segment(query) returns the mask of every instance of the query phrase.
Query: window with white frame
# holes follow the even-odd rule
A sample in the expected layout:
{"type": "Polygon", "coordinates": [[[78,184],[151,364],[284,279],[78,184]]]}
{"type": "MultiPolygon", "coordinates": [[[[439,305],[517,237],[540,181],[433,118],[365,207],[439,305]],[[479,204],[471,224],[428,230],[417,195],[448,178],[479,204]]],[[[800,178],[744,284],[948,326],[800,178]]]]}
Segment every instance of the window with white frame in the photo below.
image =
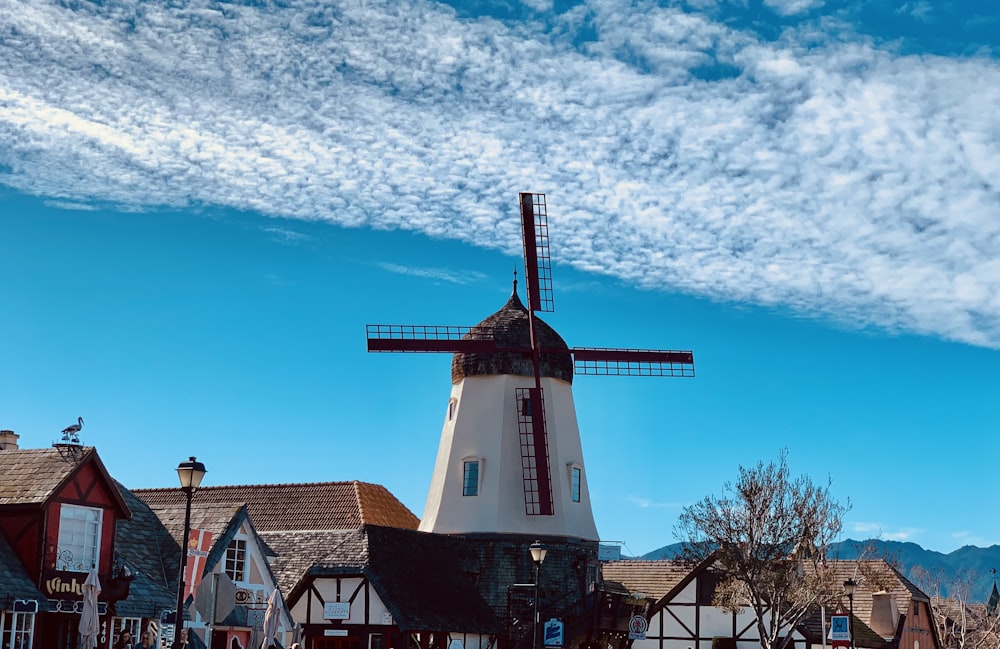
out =
{"type": "MultiPolygon", "coordinates": [[[[32,649],[32,641],[34,634],[35,613],[15,610],[0,611],[0,649],[32,649]]],[[[24,600],[16,600],[14,609],[18,608],[17,604],[24,600]]],[[[36,602],[29,602],[35,604],[34,608],[38,608],[36,602]]]]}
{"type": "Polygon", "coordinates": [[[478,496],[480,491],[480,486],[482,463],[482,459],[474,457],[463,458],[463,496],[478,496]]]}
{"type": "Polygon", "coordinates": [[[246,540],[242,538],[234,538],[227,547],[225,561],[225,573],[235,582],[244,582],[246,569],[246,540]]]}
{"type": "Polygon", "coordinates": [[[131,640],[130,644],[134,646],[140,641],[141,623],[141,618],[127,617],[114,617],[112,627],[113,631],[112,646],[117,646],[120,639],[124,633],[128,633],[131,640]]]}
{"type": "Polygon", "coordinates": [[[99,557],[103,509],[66,504],[61,504],[56,565],[57,570],[85,572],[98,565],[99,557]]]}

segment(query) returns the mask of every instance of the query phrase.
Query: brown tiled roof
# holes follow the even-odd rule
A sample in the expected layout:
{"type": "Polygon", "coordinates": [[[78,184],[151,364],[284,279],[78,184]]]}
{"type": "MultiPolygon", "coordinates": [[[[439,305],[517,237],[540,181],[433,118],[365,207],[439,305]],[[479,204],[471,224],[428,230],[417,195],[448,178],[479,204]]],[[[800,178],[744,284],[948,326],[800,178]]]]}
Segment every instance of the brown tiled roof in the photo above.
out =
{"type": "MultiPolygon", "coordinates": [[[[870,625],[873,603],[873,593],[884,591],[890,593],[896,602],[899,612],[905,614],[909,612],[913,600],[924,602],[930,601],[927,595],[897,570],[891,567],[885,560],[848,560],[827,562],[827,567],[834,571],[836,582],[842,582],[853,578],[857,583],[853,601],[854,616],[870,625]]],[[[845,594],[840,601],[841,610],[848,611],[850,602],[845,594]]]]}
{"type": "Polygon", "coordinates": [[[43,505],[85,459],[95,451],[93,447],[70,446],[71,450],[55,448],[10,450],[0,451],[0,493],[0,505],[43,505]]]}
{"type": "Polygon", "coordinates": [[[691,567],[680,562],[667,560],[648,561],[636,560],[623,560],[603,563],[602,571],[605,579],[620,582],[633,593],[640,592],[656,600],[660,599],[687,577],[692,571],[691,567]]]}
{"type": "MultiPolygon", "coordinates": [[[[864,623],[862,619],[855,615],[852,631],[855,639],[855,645],[869,649],[878,649],[891,647],[893,643],[886,640],[864,623]]],[[[821,645],[823,641],[823,632],[825,628],[823,624],[823,612],[817,607],[809,612],[800,622],[797,628],[811,645],[821,645]]],[[[827,627],[830,623],[830,617],[834,612],[827,609],[825,620],[827,627]]]]}
{"type": "Polygon", "coordinates": [[[6,450],[0,452],[0,507],[39,507],[45,504],[81,466],[87,463],[93,463],[97,471],[107,482],[110,494],[115,501],[122,516],[128,518],[131,514],[94,447],[88,447],[70,444],[61,444],[50,448],[6,450]]]}
{"type": "MultiPolygon", "coordinates": [[[[416,529],[420,520],[383,486],[356,481],[340,482],[222,486],[201,487],[194,495],[192,503],[192,527],[218,525],[224,517],[227,523],[238,506],[245,504],[252,522],[258,532],[320,530],[356,530],[367,524],[416,529]]],[[[179,488],[135,489],[135,494],[159,514],[168,528],[182,527],[185,496],[179,488]]]]}

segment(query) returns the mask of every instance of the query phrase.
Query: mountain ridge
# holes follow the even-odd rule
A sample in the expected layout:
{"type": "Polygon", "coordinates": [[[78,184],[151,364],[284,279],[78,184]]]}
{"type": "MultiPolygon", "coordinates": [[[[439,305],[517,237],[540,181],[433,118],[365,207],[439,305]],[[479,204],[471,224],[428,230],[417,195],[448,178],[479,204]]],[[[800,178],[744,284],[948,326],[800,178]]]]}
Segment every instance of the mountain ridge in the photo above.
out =
{"type": "MultiPolygon", "coordinates": [[[[930,596],[934,595],[933,588],[935,584],[939,586],[941,596],[946,596],[953,587],[962,580],[970,581],[969,601],[975,603],[985,603],[989,597],[995,577],[991,571],[1000,567],[1000,544],[982,548],[968,544],[948,553],[925,549],[916,543],[870,539],[861,541],[848,539],[832,545],[827,557],[840,560],[854,560],[864,554],[866,558],[885,558],[895,562],[901,573],[930,596]],[[926,570],[927,576],[922,576],[920,569],[926,570]]],[[[635,558],[639,560],[674,559],[684,544],[679,542],[665,546],[635,558]]]]}

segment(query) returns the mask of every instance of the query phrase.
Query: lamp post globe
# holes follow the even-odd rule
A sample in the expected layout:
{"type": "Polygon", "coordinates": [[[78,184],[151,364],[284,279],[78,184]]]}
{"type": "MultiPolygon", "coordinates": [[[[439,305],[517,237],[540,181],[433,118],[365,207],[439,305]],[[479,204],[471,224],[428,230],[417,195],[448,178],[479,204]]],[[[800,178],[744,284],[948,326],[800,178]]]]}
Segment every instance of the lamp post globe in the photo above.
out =
{"type": "Polygon", "coordinates": [[[854,624],[853,601],[857,582],[852,578],[850,578],[843,583],[845,592],[849,600],[849,615],[850,613],[849,625],[850,645],[851,649],[855,649],[854,624]]]}
{"type": "Polygon", "coordinates": [[[537,540],[529,546],[530,554],[535,567],[534,582],[534,594],[533,639],[533,649],[540,649],[539,640],[539,629],[540,625],[539,614],[539,586],[540,570],[547,553],[547,548],[537,540]]]}
{"type": "Polygon", "coordinates": [[[175,612],[175,617],[173,649],[182,649],[182,633],[184,626],[183,610],[185,589],[185,572],[188,550],[188,541],[190,534],[191,505],[194,492],[198,489],[206,472],[204,464],[196,460],[195,456],[190,456],[188,461],[182,462],[178,465],[177,470],[181,488],[185,495],[185,513],[178,580],[177,602],[175,612]]]}

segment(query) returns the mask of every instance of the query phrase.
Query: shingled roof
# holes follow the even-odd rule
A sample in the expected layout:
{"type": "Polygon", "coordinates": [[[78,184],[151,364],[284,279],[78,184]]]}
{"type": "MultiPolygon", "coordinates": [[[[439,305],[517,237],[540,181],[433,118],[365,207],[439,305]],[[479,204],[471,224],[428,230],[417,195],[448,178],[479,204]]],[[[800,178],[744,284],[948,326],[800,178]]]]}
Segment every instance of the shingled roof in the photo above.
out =
{"type": "Polygon", "coordinates": [[[354,571],[367,564],[367,547],[363,540],[363,531],[358,530],[322,530],[271,532],[260,532],[261,538],[276,554],[271,563],[271,568],[283,593],[290,593],[308,571],[317,563],[321,563],[328,568],[339,561],[344,562],[354,571]]]}
{"type": "Polygon", "coordinates": [[[634,593],[642,593],[655,600],[659,600],[689,576],[692,571],[691,567],[676,561],[664,560],[651,561],[635,560],[608,561],[602,565],[602,573],[605,579],[619,582],[634,593]]]}
{"type": "Polygon", "coordinates": [[[149,507],[120,483],[115,483],[133,515],[131,520],[117,521],[115,546],[117,553],[127,566],[133,577],[129,590],[128,598],[116,603],[116,615],[126,617],[155,617],[163,610],[176,607],[176,584],[180,553],[180,546],[149,507]]]}
{"type": "Polygon", "coordinates": [[[120,494],[113,487],[114,483],[93,447],[87,447],[68,444],[62,444],[50,448],[7,450],[0,451],[0,466],[4,467],[0,474],[0,507],[41,507],[66,483],[82,464],[91,462],[111,487],[112,495],[125,518],[131,514],[120,494]]]}
{"type": "MultiPolygon", "coordinates": [[[[219,486],[203,487],[197,490],[193,500],[192,527],[210,530],[211,521],[221,521],[228,507],[228,521],[239,506],[245,504],[252,522],[258,532],[318,530],[356,530],[367,524],[414,529],[419,525],[419,519],[383,486],[356,481],[340,482],[219,486]]],[[[184,494],[179,488],[135,489],[135,494],[161,515],[168,529],[183,525],[184,494]]]]}
{"type": "MultiPolygon", "coordinates": [[[[493,339],[498,347],[509,349],[530,350],[531,342],[528,311],[517,295],[515,282],[514,291],[508,301],[500,310],[484,319],[471,330],[466,337],[493,339]]],[[[466,377],[484,375],[492,376],[499,375],[534,376],[532,355],[523,351],[507,351],[488,353],[457,353],[453,355],[452,370],[452,382],[457,383],[466,377]]],[[[540,319],[535,318],[535,333],[540,347],[551,351],[540,355],[540,372],[542,376],[557,378],[572,384],[574,371],[573,360],[566,343],[552,327],[540,319]]]]}
{"type": "Polygon", "coordinates": [[[0,611],[7,607],[13,599],[24,599],[44,602],[46,598],[41,593],[28,575],[14,551],[8,543],[4,536],[0,533],[0,611]]]}
{"type": "Polygon", "coordinates": [[[284,583],[297,583],[296,588],[289,588],[288,602],[291,606],[311,584],[302,576],[315,578],[362,575],[368,578],[401,630],[448,630],[475,633],[498,633],[500,622],[477,589],[473,575],[467,574],[466,567],[478,562],[472,542],[464,538],[390,527],[367,525],[361,529],[347,532],[270,532],[261,534],[279,554],[274,567],[284,583]]]}

